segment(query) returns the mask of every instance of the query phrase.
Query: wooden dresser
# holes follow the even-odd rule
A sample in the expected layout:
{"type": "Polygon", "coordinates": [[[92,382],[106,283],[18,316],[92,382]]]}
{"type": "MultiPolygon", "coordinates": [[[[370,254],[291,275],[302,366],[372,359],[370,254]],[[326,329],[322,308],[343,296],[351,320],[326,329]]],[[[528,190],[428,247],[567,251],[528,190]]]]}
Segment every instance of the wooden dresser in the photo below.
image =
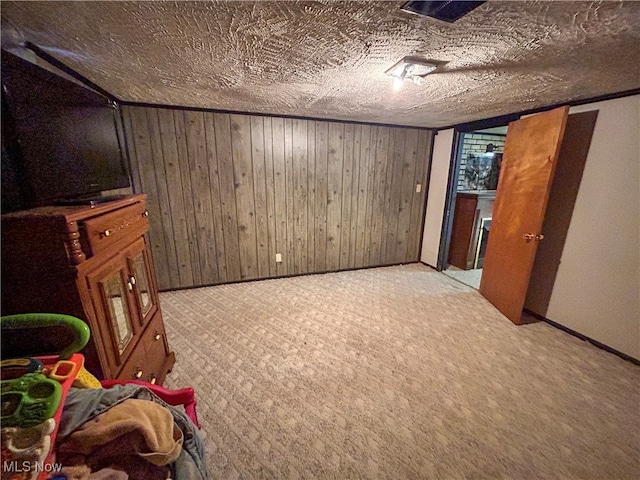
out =
{"type": "Polygon", "coordinates": [[[464,270],[482,267],[477,263],[478,244],[482,227],[482,219],[491,218],[496,192],[488,190],[476,192],[458,192],[456,196],[452,230],[448,256],[448,263],[464,270]]]}
{"type": "Polygon", "coordinates": [[[157,284],[147,238],[148,224],[145,195],[129,195],[116,200],[94,205],[40,207],[2,215],[2,314],[40,312],[69,314],[84,320],[91,328],[91,340],[84,350],[87,369],[100,378],[138,379],[161,384],[175,362],[175,354],[169,350],[158,300],[157,284]]]}

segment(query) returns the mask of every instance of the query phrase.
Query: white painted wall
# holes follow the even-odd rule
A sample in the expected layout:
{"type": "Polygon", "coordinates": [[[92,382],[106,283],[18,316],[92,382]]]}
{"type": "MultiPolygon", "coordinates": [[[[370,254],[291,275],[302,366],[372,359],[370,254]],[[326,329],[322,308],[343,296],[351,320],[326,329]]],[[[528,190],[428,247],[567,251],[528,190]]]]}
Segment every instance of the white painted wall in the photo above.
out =
{"type": "MultiPolygon", "coordinates": [[[[640,95],[572,107],[570,113],[599,110],[598,117],[550,301],[546,312],[537,312],[556,322],[636,359],[640,359],[640,95]]],[[[436,266],[439,246],[453,136],[453,130],[440,131],[435,139],[421,260],[431,266],[436,266]]]]}
{"type": "Polygon", "coordinates": [[[445,204],[454,133],[453,128],[437,132],[434,140],[429,187],[425,217],[421,255],[420,260],[425,263],[435,268],[437,264],[438,255],[445,204]]]}
{"type": "Polygon", "coordinates": [[[573,107],[570,113],[598,110],[598,116],[584,171],[555,282],[546,314],[547,318],[633,357],[640,360],[640,95],[573,107]]]}

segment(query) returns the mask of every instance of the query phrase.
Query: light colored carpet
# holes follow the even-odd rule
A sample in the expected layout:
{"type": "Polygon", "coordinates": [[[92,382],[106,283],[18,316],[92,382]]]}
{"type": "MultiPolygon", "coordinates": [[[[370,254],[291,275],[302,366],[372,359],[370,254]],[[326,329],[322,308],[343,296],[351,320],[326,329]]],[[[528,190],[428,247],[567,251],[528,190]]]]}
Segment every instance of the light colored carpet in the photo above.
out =
{"type": "Polygon", "coordinates": [[[421,264],[245,283],[162,293],[161,299],[170,345],[177,352],[177,362],[165,385],[173,388],[194,385],[208,453],[211,478],[272,479],[460,479],[637,479],[640,471],[640,367],[590,345],[544,323],[515,327],[475,291],[421,264]]]}
{"type": "Polygon", "coordinates": [[[447,269],[442,272],[466,285],[467,285],[476,289],[479,289],[482,273],[482,269],[478,269],[464,270],[451,266],[447,269]]]}

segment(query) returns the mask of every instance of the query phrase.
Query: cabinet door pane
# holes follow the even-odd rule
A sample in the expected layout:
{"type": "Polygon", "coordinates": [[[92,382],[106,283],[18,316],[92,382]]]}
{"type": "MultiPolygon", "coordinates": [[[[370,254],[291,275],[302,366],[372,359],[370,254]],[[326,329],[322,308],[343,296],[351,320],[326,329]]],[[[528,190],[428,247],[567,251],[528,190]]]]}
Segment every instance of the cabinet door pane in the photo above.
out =
{"type": "Polygon", "coordinates": [[[109,310],[108,312],[116,337],[115,339],[118,347],[119,353],[122,354],[133,337],[133,331],[131,319],[128,307],[125,288],[121,279],[121,271],[117,271],[103,282],[104,293],[109,310]]]}
{"type": "Polygon", "coordinates": [[[148,272],[144,257],[144,252],[140,252],[133,258],[133,269],[136,285],[136,293],[141,312],[141,317],[145,317],[153,306],[153,299],[150,287],[148,272]]]}

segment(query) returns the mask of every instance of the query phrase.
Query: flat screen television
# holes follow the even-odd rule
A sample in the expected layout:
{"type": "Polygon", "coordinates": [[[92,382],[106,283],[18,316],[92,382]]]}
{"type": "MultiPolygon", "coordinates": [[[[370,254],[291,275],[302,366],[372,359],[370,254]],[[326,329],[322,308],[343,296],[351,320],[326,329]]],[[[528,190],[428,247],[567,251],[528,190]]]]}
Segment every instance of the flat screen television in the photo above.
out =
{"type": "Polygon", "coordinates": [[[122,128],[117,104],[96,92],[14,55],[3,51],[2,56],[2,137],[3,183],[15,182],[8,186],[8,193],[20,197],[16,203],[25,208],[34,206],[86,199],[99,196],[100,192],[127,187],[130,182],[123,150],[122,128]]]}

